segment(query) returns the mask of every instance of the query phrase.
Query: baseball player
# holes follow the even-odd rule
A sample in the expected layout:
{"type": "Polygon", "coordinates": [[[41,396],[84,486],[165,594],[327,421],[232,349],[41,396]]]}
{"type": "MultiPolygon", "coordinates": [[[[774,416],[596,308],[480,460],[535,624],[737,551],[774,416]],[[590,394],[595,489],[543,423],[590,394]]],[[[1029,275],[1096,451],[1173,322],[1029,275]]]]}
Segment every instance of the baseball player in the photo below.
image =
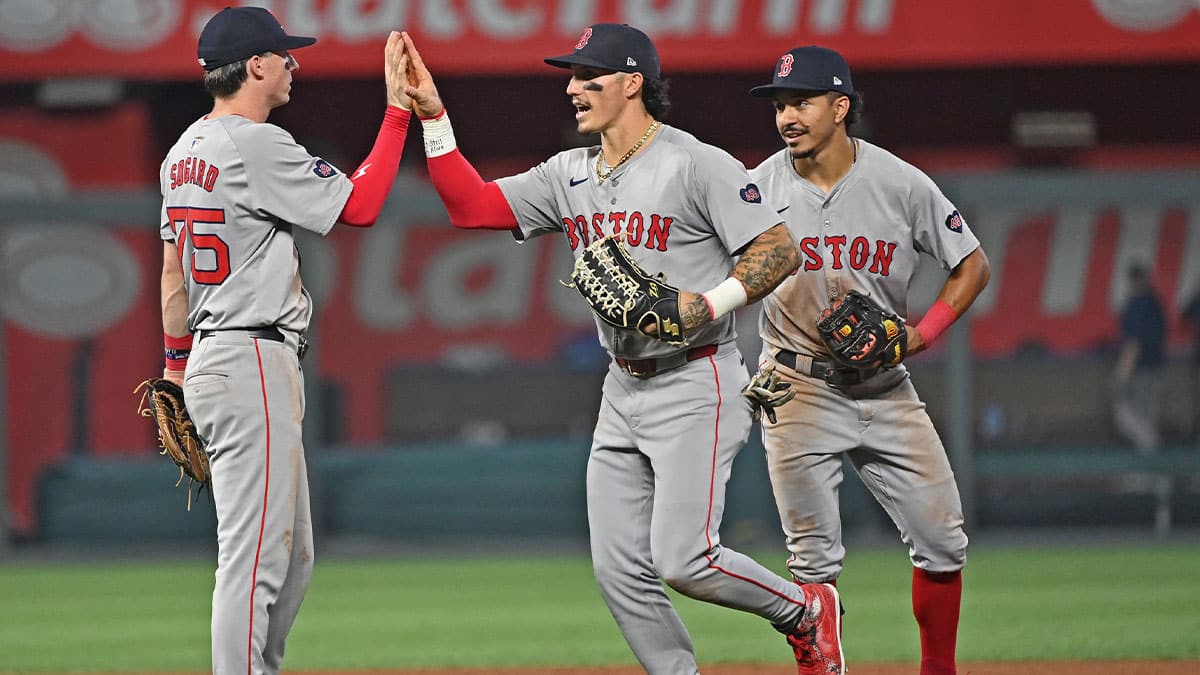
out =
{"type": "Polygon", "coordinates": [[[752,89],[752,95],[773,99],[776,126],[786,146],[751,171],[752,178],[798,239],[803,257],[798,271],[763,300],[760,330],[764,345],[760,367],[774,367],[796,394],[793,401],[777,409],[777,421],[763,420],[762,431],[773,489],[790,551],[789,569],[799,583],[836,582],[843,568],[844,551],[838,507],[844,455],[898,527],[914,567],[911,601],[921,634],[922,675],[955,673],[955,647],[966,546],[960,498],[944,448],[903,365],[883,369],[877,363],[854,369],[835,366],[815,323],[850,290],[858,291],[903,318],[907,315],[907,292],[921,252],[936,258],[950,274],[931,309],[920,321],[905,325],[908,356],[924,350],[970,306],[989,280],[988,259],[961,215],[925,174],[883,149],[847,133],[861,115],[861,97],[854,89],[848,64],[834,51],[809,45],[788,51],[777,62],[772,83],[752,89]]]}
{"type": "Polygon", "coordinates": [[[400,35],[392,32],[384,52],[388,107],[373,150],[351,178],[308,152],[285,131],[266,122],[271,110],[287,103],[297,61],[291,51],[315,43],[315,38],[288,35],[268,11],[254,6],[222,9],[204,26],[197,48],[206,90],[214,97],[213,110],[187,128],[166,156],[159,174],[163,199],[160,228],[163,241],[162,310],[166,349],[165,377],[183,384],[187,406],[209,453],[217,521],[218,557],[212,608],[212,664],[214,673],[279,673],[285,642],[310,581],[314,555],[309,490],[301,433],[305,401],[300,363],[313,306],[299,276],[299,259],[293,237],[295,227],[326,234],[337,221],[366,228],[377,219],[398,167],[410,114],[402,105],[403,69],[400,35]]]}
{"type": "Polygon", "coordinates": [[[407,33],[404,38],[410,65],[407,91],[421,119],[430,176],[456,227],[509,230],[517,241],[558,232],[576,257],[597,238],[620,233],[630,253],[643,268],[682,288],[710,289],[701,293],[683,291],[678,302],[689,347],[672,346],[636,329],[618,329],[598,320],[599,338],[611,354],[587,469],[586,488],[593,565],[600,592],[632,651],[649,674],[693,675],[698,672],[691,638],[662,587],[663,582],[688,597],[758,614],[787,636],[798,654],[820,659],[829,672],[842,672],[837,590],[829,584],[795,585],[720,543],[719,532],[731,466],[752,425],[750,402],[738,394],[749,378],[735,342],[732,309],[760,299],[794,269],[798,259],[793,240],[778,215],[768,209],[740,163],[726,153],[660,121],[669,107],[656,49],[646,34],[627,25],[595,24],[586,29],[571,54],[545,59],[549,65],[571,69],[566,89],[580,133],[600,133],[600,146],[563,151],[524,173],[485,183],[457,148],[448,117],[429,72],[407,33]]]}

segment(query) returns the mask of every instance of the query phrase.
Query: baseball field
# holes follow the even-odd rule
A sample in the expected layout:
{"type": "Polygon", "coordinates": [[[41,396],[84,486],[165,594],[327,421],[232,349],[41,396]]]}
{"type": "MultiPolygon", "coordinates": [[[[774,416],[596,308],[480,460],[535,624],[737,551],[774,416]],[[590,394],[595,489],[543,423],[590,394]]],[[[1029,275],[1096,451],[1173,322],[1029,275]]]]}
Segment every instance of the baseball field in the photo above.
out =
{"type": "MultiPolygon", "coordinates": [[[[489,673],[640,673],[596,592],[585,554],[495,555],[482,551],[473,555],[329,555],[318,559],[313,584],[290,640],[286,664],[290,672],[489,673]]],[[[960,673],[995,675],[1002,673],[1199,673],[1200,661],[1200,546],[1191,541],[1167,544],[975,545],[967,568],[959,645],[960,673]]],[[[207,555],[165,560],[111,559],[96,563],[47,557],[0,563],[0,672],[204,672],[208,667],[209,605],[213,564],[207,555]]],[[[909,603],[909,568],[903,548],[851,550],[841,584],[845,605],[845,649],[852,673],[859,675],[917,673],[918,643],[909,603]]],[[[676,603],[692,633],[706,675],[791,674],[790,652],[779,636],[757,618],[675,596],[676,603]]],[[[754,557],[782,571],[782,556],[770,551],[754,557]]]]}

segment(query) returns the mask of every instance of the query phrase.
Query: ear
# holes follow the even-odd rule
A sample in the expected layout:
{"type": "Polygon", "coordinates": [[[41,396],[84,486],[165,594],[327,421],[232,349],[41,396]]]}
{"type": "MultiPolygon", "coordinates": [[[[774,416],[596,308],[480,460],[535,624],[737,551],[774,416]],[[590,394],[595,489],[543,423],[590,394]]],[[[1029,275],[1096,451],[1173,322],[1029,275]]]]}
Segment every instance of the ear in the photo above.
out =
{"type": "Polygon", "coordinates": [[[851,105],[849,97],[842,95],[836,98],[834,102],[835,118],[835,123],[840,123],[844,121],[850,111],[851,105]]]}
{"type": "Polygon", "coordinates": [[[259,55],[253,55],[247,59],[246,64],[248,79],[262,79],[265,75],[265,60],[263,56],[259,55]]]}
{"type": "Polygon", "coordinates": [[[641,89],[644,84],[644,76],[638,72],[625,74],[624,93],[626,97],[631,99],[640,97],[640,93],[641,89]]]}

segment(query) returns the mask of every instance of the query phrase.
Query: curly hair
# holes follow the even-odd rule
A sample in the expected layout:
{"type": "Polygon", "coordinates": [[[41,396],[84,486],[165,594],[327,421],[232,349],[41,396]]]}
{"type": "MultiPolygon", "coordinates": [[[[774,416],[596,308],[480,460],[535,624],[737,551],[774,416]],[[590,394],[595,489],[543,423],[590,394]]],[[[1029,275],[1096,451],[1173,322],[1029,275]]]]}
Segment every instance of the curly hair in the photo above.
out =
{"type": "Polygon", "coordinates": [[[644,78],[642,90],[642,100],[648,113],[656,120],[663,121],[668,115],[671,105],[669,98],[669,81],[665,79],[658,79],[644,78]]]}

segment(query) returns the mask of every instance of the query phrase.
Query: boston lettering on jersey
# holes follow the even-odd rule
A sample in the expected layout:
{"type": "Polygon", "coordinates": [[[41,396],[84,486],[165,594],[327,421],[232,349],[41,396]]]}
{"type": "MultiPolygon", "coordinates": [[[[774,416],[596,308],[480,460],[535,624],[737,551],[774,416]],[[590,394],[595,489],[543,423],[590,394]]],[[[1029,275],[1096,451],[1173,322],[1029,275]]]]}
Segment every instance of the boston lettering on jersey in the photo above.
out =
{"type": "Polygon", "coordinates": [[[211,193],[221,169],[216,166],[198,157],[192,156],[180,160],[170,167],[171,191],[186,184],[193,184],[211,193]]]}
{"type": "Polygon", "coordinates": [[[653,214],[645,215],[639,211],[616,211],[607,213],[593,213],[590,219],[584,215],[562,218],[563,229],[568,237],[572,251],[577,250],[580,245],[587,247],[593,238],[597,240],[611,234],[625,233],[624,242],[630,247],[642,245],[649,249],[667,251],[667,242],[674,217],[653,214]]]}
{"type": "Polygon", "coordinates": [[[867,267],[868,272],[882,276],[889,276],[890,267],[897,244],[876,239],[873,246],[867,238],[858,236],[848,241],[848,236],[844,235],[829,235],[822,237],[805,237],[799,240],[799,247],[804,257],[802,268],[806,271],[821,269],[824,263],[821,247],[829,251],[831,269],[839,270],[848,266],[854,270],[862,270],[867,267]]]}

